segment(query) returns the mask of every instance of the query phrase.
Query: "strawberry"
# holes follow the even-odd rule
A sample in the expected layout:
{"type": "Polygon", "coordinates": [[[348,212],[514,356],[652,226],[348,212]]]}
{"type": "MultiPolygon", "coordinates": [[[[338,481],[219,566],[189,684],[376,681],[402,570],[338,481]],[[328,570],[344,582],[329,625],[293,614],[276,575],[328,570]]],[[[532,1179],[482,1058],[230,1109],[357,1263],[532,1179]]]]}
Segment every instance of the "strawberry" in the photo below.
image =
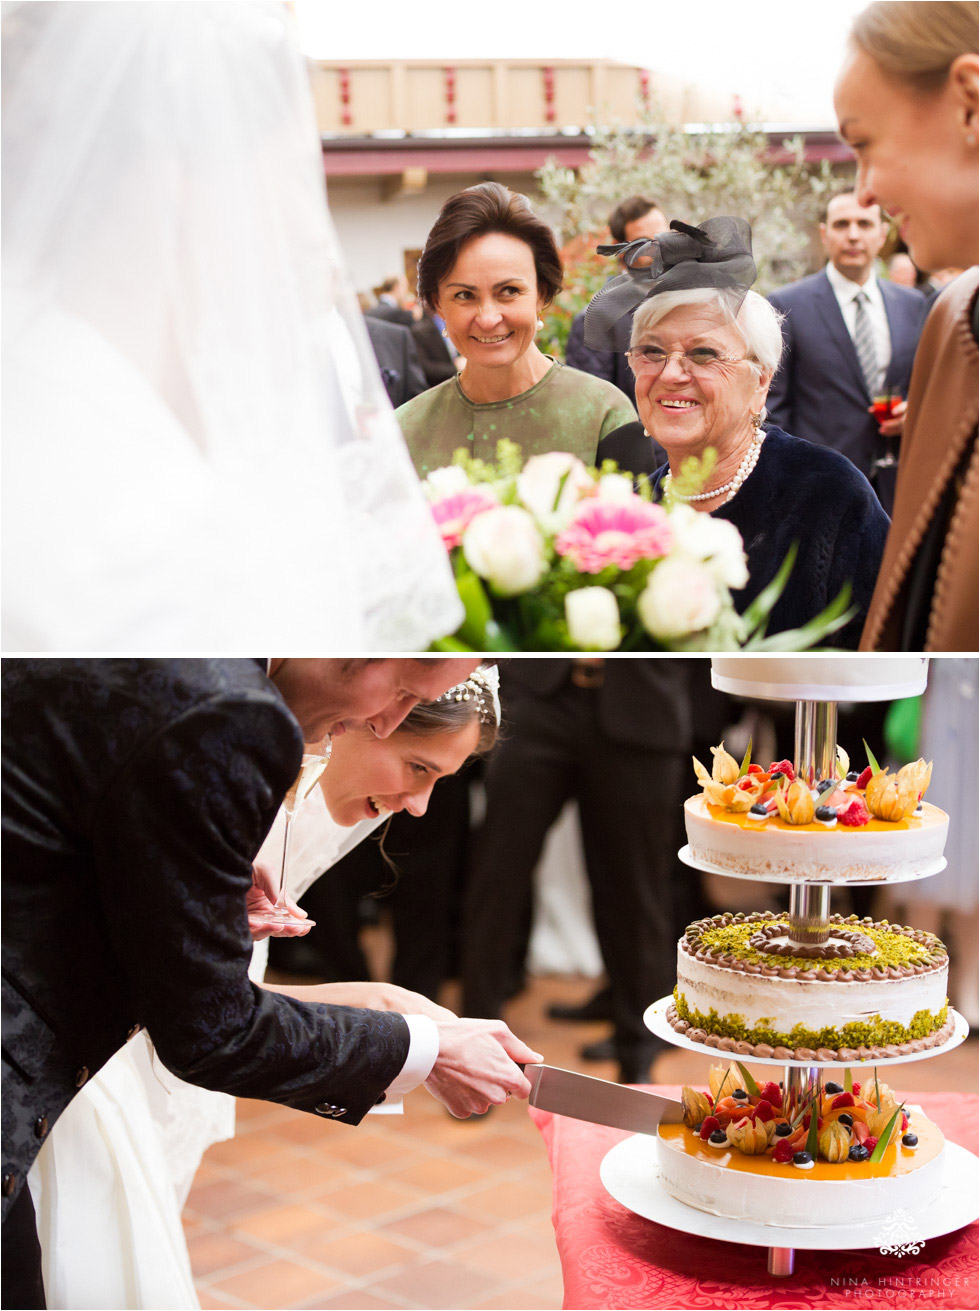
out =
{"type": "Polygon", "coordinates": [[[861,1120],[855,1119],[852,1125],[852,1136],[857,1143],[863,1145],[871,1135],[866,1124],[861,1120]]]}
{"type": "Polygon", "coordinates": [[[794,781],[796,777],[794,769],[792,765],[789,761],[785,759],[781,761],[771,763],[767,772],[771,775],[777,772],[781,773],[790,782],[794,781]]]}
{"type": "Polygon", "coordinates": [[[748,776],[744,776],[735,786],[740,790],[751,791],[757,786],[756,781],[748,776]]]}
{"type": "Polygon", "coordinates": [[[776,1108],[781,1108],[782,1104],[782,1092],[778,1084],[774,1081],[767,1081],[761,1086],[760,1091],[761,1098],[769,1103],[776,1108]]]}
{"type": "Polygon", "coordinates": [[[856,1103],[853,1095],[846,1092],[842,1092],[834,1097],[831,1103],[831,1109],[837,1109],[847,1107],[853,1107],[856,1103]]]}
{"type": "Polygon", "coordinates": [[[903,1110],[902,1115],[902,1128],[903,1132],[908,1128],[909,1120],[907,1115],[903,1110]]]}
{"type": "Polygon", "coordinates": [[[850,827],[861,827],[867,824],[871,817],[863,801],[855,795],[846,806],[838,810],[837,815],[838,823],[850,827]]]}
{"type": "Polygon", "coordinates": [[[721,1128],[719,1120],[714,1116],[708,1116],[703,1120],[699,1136],[701,1140],[707,1141],[711,1133],[721,1128]]]}
{"type": "Polygon", "coordinates": [[[855,788],[862,791],[866,789],[868,783],[873,776],[874,772],[869,764],[861,773],[855,783],[855,788]]]}
{"type": "Polygon", "coordinates": [[[783,1164],[787,1164],[791,1162],[797,1149],[789,1138],[780,1138],[776,1142],[772,1155],[772,1159],[774,1163],[783,1164]]]}
{"type": "Polygon", "coordinates": [[[765,772],[761,766],[756,764],[750,764],[747,768],[747,775],[756,774],[762,774],[765,772]]]}

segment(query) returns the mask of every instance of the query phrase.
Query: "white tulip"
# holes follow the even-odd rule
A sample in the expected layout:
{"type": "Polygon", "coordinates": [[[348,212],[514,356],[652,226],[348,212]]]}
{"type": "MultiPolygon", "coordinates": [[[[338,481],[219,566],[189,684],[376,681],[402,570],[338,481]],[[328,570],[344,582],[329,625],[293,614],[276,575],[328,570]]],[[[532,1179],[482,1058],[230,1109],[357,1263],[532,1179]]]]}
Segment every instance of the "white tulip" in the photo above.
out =
{"type": "Polygon", "coordinates": [[[442,467],[432,471],[422,483],[424,493],[429,501],[437,501],[465,490],[470,486],[469,480],[466,473],[462,467],[455,465],[442,467]]]}
{"type": "Polygon", "coordinates": [[[609,503],[627,504],[635,495],[632,477],[616,474],[605,474],[600,477],[597,484],[597,499],[609,503]]]}
{"type": "Polygon", "coordinates": [[[578,649],[612,650],[619,646],[622,635],[617,599],[609,589],[599,586],[579,588],[570,592],[565,596],[565,615],[570,637],[578,649]]]}
{"type": "Polygon", "coordinates": [[[718,616],[722,607],[717,578],[706,566],[688,558],[673,556],[662,561],[654,568],[637,602],[637,607],[642,623],[652,636],[662,639],[681,638],[708,628],[718,616]]]}
{"type": "Polygon", "coordinates": [[[532,516],[519,506],[503,506],[484,512],[473,519],[463,536],[462,545],[465,558],[473,570],[488,581],[503,595],[513,595],[528,591],[542,578],[547,569],[544,540],[532,516]]]}
{"type": "Polygon", "coordinates": [[[732,589],[739,589],[745,586],[749,579],[743,541],[737,528],[728,520],[716,518],[685,505],[677,505],[671,510],[670,519],[678,549],[693,559],[704,563],[718,581],[732,589]]]}
{"type": "Polygon", "coordinates": [[[535,517],[546,532],[555,532],[565,525],[585,493],[591,491],[594,485],[592,477],[581,460],[569,453],[557,451],[531,457],[517,479],[517,492],[520,500],[535,517]]]}

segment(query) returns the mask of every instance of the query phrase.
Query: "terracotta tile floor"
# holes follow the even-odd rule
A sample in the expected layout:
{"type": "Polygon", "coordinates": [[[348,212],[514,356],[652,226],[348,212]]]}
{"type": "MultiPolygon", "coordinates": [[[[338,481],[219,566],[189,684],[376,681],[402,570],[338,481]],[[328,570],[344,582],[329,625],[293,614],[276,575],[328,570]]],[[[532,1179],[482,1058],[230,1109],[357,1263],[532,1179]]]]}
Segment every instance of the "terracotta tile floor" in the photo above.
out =
{"type": "MultiPolygon", "coordinates": [[[[404,1116],[370,1116],[355,1129],[261,1102],[239,1101],[237,1138],[207,1152],[183,1217],[202,1307],[357,1309],[561,1308],[562,1283],[551,1223],[551,1178],[544,1146],[522,1103],[510,1103],[478,1121],[455,1121],[422,1089],[407,1097],[404,1116]]],[[[506,1015],[512,1028],[554,1064],[614,1079],[613,1064],[582,1065],[578,1046],[605,1034],[606,1026],[555,1024],[545,1017],[549,1002],[582,1000],[593,990],[589,980],[570,978],[537,978],[506,1015]]],[[[903,1066],[902,1090],[974,1089],[978,1045],[973,1039],[948,1056],[903,1066]]],[[[656,1082],[700,1082],[705,1078],[705,1058],[674,1049],[661,1056],[653,1069],[656,1082]]]]}

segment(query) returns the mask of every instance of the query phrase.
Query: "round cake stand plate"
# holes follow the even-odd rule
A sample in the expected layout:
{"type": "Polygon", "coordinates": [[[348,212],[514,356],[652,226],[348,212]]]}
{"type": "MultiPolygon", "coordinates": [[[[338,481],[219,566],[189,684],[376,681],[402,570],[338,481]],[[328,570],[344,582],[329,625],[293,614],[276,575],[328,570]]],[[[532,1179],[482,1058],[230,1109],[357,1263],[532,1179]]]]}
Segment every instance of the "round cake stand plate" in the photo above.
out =
{"type": "Polygon", "coordinates": [[[912,873],[895,873],[884,867],[880,878],[849,879],[844,877],[822,880],[803,874],[797,875],[787,872],[733,870],[716,865],[693,854],[690,845],[686,844],[678,852],[679,859],[691,868],[704,872],[742,880],[762,881],[781,884],[801,883],[814,886],[828,886],[832,887],[849,885],[872,886],[886,882],[890,884],[912,881],[934,876],[946,868],[947,862],[943,856],[924,865],[912,873]]]}
{"type": "MultiPolygon", "coordinates": [[[[712,1239],[770,1248],[833,1250],[879,1247],[888,1240],[883,1233],[888,1217],[868,1223],[819,1228],[786,1228],[713,1215],[676,1200],[661,1187],[658,1176],[658,1143],[652,1136],[639,1134],[621,1141],[606,1154],[600,1166],[600,1179],[607,1192],[622,1205],[639,1216],[677,1230],[712,1239]]],[[[973,1154],[956,1144],[946,1142],[943,1189],[937,1198],[921,1210],[906,1208],[912,1219],[908,1224],[915,1238],[925,1240],[947,1234],[972,1222],[977,1217],[980,1162],[973,1154]]]]}
{"type": "Polygon", "coordinates": [[[766,1058],[723,1051],[691,1040],[675,1031],[665,1016],[674,998],[669,995],[650,1005],[644,1013],[644,1023],[655,1035],[671,1044],[702,1055],[726,1061],[739,1060],[745,1063],[797,1068],[837,1067],[859,1069],[874,1066],[896,1065],[934,1057],[951,1051],[965,1040],[969,1032],[969,1025],[962,1015],[951,1009],[949,1013],[954,1020],[954,1031],[945,1043],[896,1057],[882,1057],[848,1061],[790,1060],[772,1057],[766,1058]]]}

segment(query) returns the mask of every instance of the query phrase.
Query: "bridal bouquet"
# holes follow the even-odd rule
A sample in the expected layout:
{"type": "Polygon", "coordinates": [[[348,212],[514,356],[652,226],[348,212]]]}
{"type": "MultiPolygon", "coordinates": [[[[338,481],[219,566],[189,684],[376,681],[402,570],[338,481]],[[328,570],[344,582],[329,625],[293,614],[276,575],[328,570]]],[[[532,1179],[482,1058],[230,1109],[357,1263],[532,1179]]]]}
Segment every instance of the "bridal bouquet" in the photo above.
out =
{"type": "Polygon", "coordinates": [[[785,633],[769,639],[762,637],[767,617],[793,565],[789,557],[779,575],[742,617],[735,612],[730,593],[749,581],[743,544],[736,527],[678,502],[654,505],[648,484],[635,491],[633,478],[610,465],[592,470],[571,454],[554,452],[523,459],[513,442],[500,441],[494,464],[473,458],[464,448],[455,453],[452,465],[433,471],[422,484],[452,563],[466,618],[456,633],[435,646],[441,650],[673,650],[694,651],[773,647],[798,650],[837,626],[798,630],[799,641],[787,648],[785,633]]]}

